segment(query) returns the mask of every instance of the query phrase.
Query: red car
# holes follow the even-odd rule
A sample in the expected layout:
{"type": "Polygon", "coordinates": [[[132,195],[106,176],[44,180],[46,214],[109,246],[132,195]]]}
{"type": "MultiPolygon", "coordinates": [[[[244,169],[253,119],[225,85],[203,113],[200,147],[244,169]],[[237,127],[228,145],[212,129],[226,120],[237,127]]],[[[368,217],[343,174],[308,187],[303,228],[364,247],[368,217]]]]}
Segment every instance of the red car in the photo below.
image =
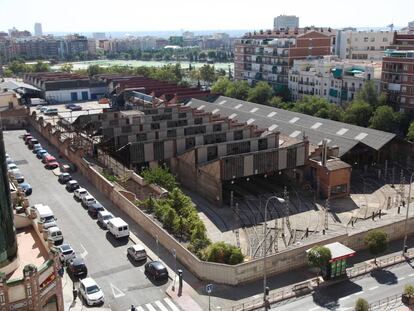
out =
{"type": "Polygon", "coordinates": [[[48,169],[54,169],[59,167],[59,163],[56,161],[49,161],[51,162],[47,162],[45,166],[48,169]]]}
{"type": "Polygon", "coordinates": [[[26,136],[25,135],[24,139],[26,146],[28,144],[31,139],[32,139],[34,138],[30,135],[26,136]]]}

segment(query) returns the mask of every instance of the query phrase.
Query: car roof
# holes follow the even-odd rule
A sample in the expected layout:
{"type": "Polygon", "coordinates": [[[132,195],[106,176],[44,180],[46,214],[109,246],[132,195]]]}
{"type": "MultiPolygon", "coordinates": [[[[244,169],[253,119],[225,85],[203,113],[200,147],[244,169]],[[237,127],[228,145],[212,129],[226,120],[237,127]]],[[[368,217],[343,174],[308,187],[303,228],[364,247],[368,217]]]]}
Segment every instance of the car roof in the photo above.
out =
{"type": "Polygon", "coordinates": [[[81,279],[80,282],[81,283],[86,287],[97,285],[96,281],[89,277],[87,278],[81,279]]]}
{"type": "Polygon", "coordinates": [[[72,259],[73,264],[76,265],[84,265],[85,263],[84,259],[81,257],[74,257],[76,258],[72,259]]]}
{"type": "Polygon", "coordinates": [[[154,266],[157,269],[164,269],[166,268],[162,262],[158,261],[153,261],[149,263],[154,266]]]}
{"type": "Polygon", "coordinates": [[[31,187],[31,185],[30,184],[26,182],[23,182],[19,184],[21,188],[22,187],[31,187]]]}
{"type": "Polygon", "coordinates": [[[96,201],[96,202],[91,205],[91,206],[96,208],[101,207],[103,208],[103,206],[100,202],[96,201]]]}
{"type": "Polygon", "coordinates": [[[134,244],[136,245],[133,245],[130,247],[134,249],[134,251],[141,251],[146,249],[142,246],[144,245],[138,244],[134,244]]]}
{"type": "Polygon", "coordinates": [[[113,214],[106,210],[102,210],[104,211],[99,211],[99,214],[101,214],[101,216],[111,215],[113,214]]]}
{"type": "Polygon", "coordinates": [[[91,199],[96,199],[91,195],[89,194],[85,196],[85,198],[86,200],[91,199]]]}
{"type": "Polygon", "coordinates": [[[47,231],[51,232],[56,231],[54,232],[61,231],[59,228],[60,227],[54,226],[47,229],[49,230],[47,231]]]}
{"type": "Polygon", "coordinates": [[[77,185],[77,181],[75,180],[71,180],[67,182],[70,184],[75,184],[76,183],[77,185]]]}
{"type": "Polygon", "coordinates": [[[61,173],[61,175],[66,176],[71,175],[69,173],[65,172],[63,173],[61,173]]]}
{"type": "Polygon", "coordinates": [[[70,245],[66,243],[67,244],[63,244],[59,246],[60,249],[64,251],[67,250],[72,250],[70,249],[74,250],[73,249],[70,245]]]}

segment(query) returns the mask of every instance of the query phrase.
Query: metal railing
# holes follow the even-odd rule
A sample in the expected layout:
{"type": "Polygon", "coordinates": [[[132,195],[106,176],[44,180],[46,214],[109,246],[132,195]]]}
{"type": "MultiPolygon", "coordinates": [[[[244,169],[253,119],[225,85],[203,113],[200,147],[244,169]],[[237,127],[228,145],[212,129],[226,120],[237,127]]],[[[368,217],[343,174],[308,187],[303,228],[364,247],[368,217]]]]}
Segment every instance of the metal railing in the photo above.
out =
{"type": "Polygon", "coordinates": [[[369,310],[373,311],[380,310],[392,310],[403,305],[401,298],[401,294],[396,294],[391,296],[383,298],[377,301],[370,304],[369,306],[369,310]]]}

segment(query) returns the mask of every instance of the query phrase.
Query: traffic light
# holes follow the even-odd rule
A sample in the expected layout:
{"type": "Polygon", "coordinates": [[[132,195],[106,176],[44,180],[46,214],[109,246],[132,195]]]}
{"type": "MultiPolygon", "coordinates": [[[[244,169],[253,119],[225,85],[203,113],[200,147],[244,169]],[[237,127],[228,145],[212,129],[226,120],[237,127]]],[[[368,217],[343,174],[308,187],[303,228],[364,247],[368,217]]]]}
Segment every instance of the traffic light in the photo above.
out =
{"type": "Polygon", "coordinates": [[[269,295],[270,289],[269,287],[265,287],[265,296],[267,297],[269,295]]]}

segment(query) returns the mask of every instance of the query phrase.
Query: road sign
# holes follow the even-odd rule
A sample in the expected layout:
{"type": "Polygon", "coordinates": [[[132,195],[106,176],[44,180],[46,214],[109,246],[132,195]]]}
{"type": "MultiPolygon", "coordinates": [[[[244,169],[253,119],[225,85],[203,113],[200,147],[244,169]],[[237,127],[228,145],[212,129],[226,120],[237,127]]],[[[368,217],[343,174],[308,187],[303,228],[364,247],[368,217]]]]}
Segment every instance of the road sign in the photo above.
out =
{"type": "Polygon", "coordinates": [[[206,291],[208,294],[212,294],[211,293],[213,289],[213,284],[207,284],[206,287],[206,291]]]}

